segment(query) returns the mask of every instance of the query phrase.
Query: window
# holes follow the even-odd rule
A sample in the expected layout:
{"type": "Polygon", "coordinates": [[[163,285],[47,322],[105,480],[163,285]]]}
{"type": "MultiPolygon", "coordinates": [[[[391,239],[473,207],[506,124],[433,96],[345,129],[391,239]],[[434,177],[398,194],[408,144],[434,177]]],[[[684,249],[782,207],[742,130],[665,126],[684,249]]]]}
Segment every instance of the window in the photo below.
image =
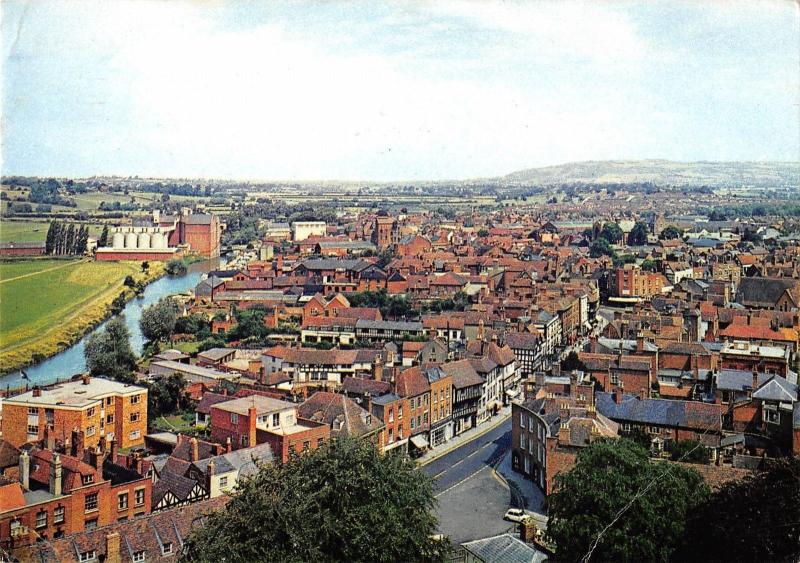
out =
{"type": "Polygon", "coordinates": [[[27,434],[29,435],[33,435],[38,436],[39,432],[39,426],[37,425],[27,425],[27,434]]]}
{"type": "Polygon", "coordinates": [[[228,477],[226,476],[221,476],[219,482],[219,486],[222,488],[224,488],[228,486],[228,477]]]}
{"type": "Polygon", "coordinates": [[[280,425],[280,417],[279,413],[276,413],[272,415],[272,426],[275,427],[280,425]]]}
{"type": "Polygon", "coordinates": [[[136,489],[134,495],[135,505],[139,506],[140,505],[144,504],[145,500],[145,489],[143,488],[139,488],[141,489],[136,489]]]}
{"type": "Polygon", "coordinates": [[[106,400],[106,405],[109,406],[113,404],[113,397],[107,397],[106,400]]]}
{"type": "Polygon", "coordinates": [[[138,412],[134,412],[130,414],[130,422],[138,422],[140,419],[140,413],[138,412]]]}
{"type": "Polygon", "coordinates": [[[96,560],[96,550],[89,550],[91,551],[83,552],[79,553],[79,562],[84,563],[96,560]]]}
{"type": "Polygon", "coordinates": [[[136,563],[144,562],[145,560],[145,551],[141,550],[143,551],[136,551],[132,553],[132,561],[136,563]]]}
{"type": "Polygon", "coordinates": [[[82,482],[84,485],[91,484],[93,481],[93,476],[92,474],[82,475],[82,482]]]}
{"type": "Polygon", "coordinates": [[[415,419],[412,417],[410,420],[410,427],[412,430],[415,429],[415,419]]]}
{"type": "Polygon", "coordinates": [[[35,528],[41,528],[47,526],[47,510],[42,510],[36,513],[36,517],[35,528]]]}
{"type": "Polygon", "coordinates": [[[398,419],[402,419],[403,417],[403,409],[402,405],[399,405],[398,408],[398,419]]]}
{"type": "Polygon", "coordinates": [[[421,417],[419,414],[416,418],[416,422],[418,427],[422,426],[421,425],[421,417]]]}
{"type": "Polygon", "coordinates": [[[764,409],[764,422],[776,424],[779,423],[779,415],[778,410],[764,409]]]}
{"type": "Polygon", "coordinates": [[[114,421],[114,416],[112,415],[107,415],[106,419],[106,423],[109,424],[113,423],[114,421]]]}
{"type": "Polygon", "coordinates": [[[423,414],[423,421],[426,425],[428,422],[428,413],[426,412],[424,413],[423,414]]]}
{"type": "Polygon", "coordinates": [[[231,413],[230,418],[232,424],[238,424],[238,414],[236,413],[231,413]]]}
{"type": "Polygon", "coordinates": [[[162,545],[161,552],[162,550],[162,555],[169,555],[173,553],[173,544],[170,542],[166,542],[162,545]]]}
{"type": "Polygon", "coordinates": [[[85,511],[87,512],[95,510],[98,508],[98,493],[90,493],[85,496],[85,511]]]}
{"type": "Polygon", "coordinates": [[[248,436],[242,435],[241,438],[241,444],[243,447],[247,447],[248,445],[248,436]]]}
{"type": "Polygon", "coordinates": [[[134,430],[129,433],[129,439],[131,440],[135,440],[139,438],[141,434],[140,431],[141,430],[134,430]]]}
{"type": "Polygon", "coordinates": [[[519,421],[520,427],[524,429],[526,427],[526,423],[524,413],[520,413],[520,416],[519,421]]]}
{"type": "Polygon", "coordinates": [[[33,415],[38,416],[39,412],[39,411],[38,407],[28,407],[28,415],[33,415]]]}
{"type": "Polygon", "coordinates": [[[526,441],[527,437],[525,433],[521,433],[520,436],[520,448],[524,450],[526,447],[527,442],[526,441]]]}
{"type": "Polygon", "coordinates": [[[388,430],[388,441],[389,443],[393,442],[393,430],[394,429],[390,428],[388,430]]]}
{"type": "Polygon", "coordinates": [[[140,403],[141,399],[141,395],[133,395],[135,396],[131,396],[131,404],[136,404],[140,403]]]}
{"type": "Polygon", "coordinates": [[[92,426],[89,426],[86,431],[86,436],[91,436],[95,434],[95,428],[92,424],[92,426]]]}
{"type": "Polygon", "coordinates": [[[87,410],[86,414],[88,418],[94,416],[95,412],[95,408],[94,407],[92,407],[88,409],[87,410]]]}
{"type": "Polygon", "coordinates": [[[128,493],[126,492],[124,493],[120,493],[118,496],[118,510],[123,510],[128,508],[128,493]]]}
{"type": "Polygon", "coordinates": [[[390,422],[390,423],[394,421],[394,413],[393,409],[389,409],[388,414],[388,422],[390,422]]]}
{"type": "Polygon", "coordinates": [[[324,438],[318,438],[317,441],[317,446],[318,448],[322,446],[324,442],[324,438]]]}
{"type": "Polygon", "coordinates": [[[96,529],[98,524],[98,520],[96,519],[91,519],[93,520],[86,521],[85,524],[85,529],[86,531],[90,531],[96,529]]]}
{"type": "Polygon", "coordinates": [[[53,512],[53,523],[61,523],[64,521],[65,509],[63,506],[57,506],[53,512]]]}
{"type": "Polygon", "coordinates": [[[424,395],[424,405],[427,406],[429,402],[429,397],[426,393],[426,395],[424,395]]]}

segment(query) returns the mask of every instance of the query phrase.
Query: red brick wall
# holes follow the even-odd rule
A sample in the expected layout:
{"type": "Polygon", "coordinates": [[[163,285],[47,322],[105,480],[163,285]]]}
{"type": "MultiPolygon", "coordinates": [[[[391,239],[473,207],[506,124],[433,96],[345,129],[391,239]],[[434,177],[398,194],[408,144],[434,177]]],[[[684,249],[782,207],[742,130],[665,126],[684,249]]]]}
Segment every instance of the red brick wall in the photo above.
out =
{"type": "MultiPolygon", "coordinates": [[[[329,440],[330,434],[330,427],[325,424],[319,424],[309,421],[307,430],[286,435],[281,435],[266,431],[260,430],[257,431],[257,444],[269,443],[273,451],[273,455],[284,463],[288,460],[292,451],[299,453],[305,450],[305,442],[308,442],[308,451],[315,450],[321,445],[329,440]]],[[[304,421],[297,421],[303,425],[304,421]]]]}
{"type": "Polygon", "coordinates": [[[167,261],[176,257],[176,252],[152,252],[142,251],[140,252],[100,252],[96,253],[96,260],[101,261],[119,261],[123,260],[138,261],[167,261]]]}

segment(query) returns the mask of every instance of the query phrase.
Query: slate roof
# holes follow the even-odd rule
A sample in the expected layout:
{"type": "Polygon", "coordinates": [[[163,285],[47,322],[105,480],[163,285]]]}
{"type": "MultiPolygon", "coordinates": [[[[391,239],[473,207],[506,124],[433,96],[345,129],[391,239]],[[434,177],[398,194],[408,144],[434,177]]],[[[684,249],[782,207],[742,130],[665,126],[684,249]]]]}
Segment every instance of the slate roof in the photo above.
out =
{"type": "Polygon", "coordinates": [[[785,402],[793,403],[798,401],[798,385],[790,382],[784,378],[778,375],[773,375],[770,379],[760,386],[753,394],[754,399],[785,402]]]}
{"type": "Polygon", "coordinates": [[[18,465],[20,450],[5,440],[0,439],[0,474],[2,470],[9,467],[14,467],[18,465]]]}
{"type": "MultiPolygon", "coordinates": [[[[628,339],[614,339],[602,337],[599,337],[597,341],[599,347],[601,347],[611,352],[617,351],[621,349],[628,352],[636,352],[637,346],[636,340],[628,339]]],[[[654,344],[645,340],[644,345],[644,352],[654,352],[658,351],[658,347],[654,344]]]]}
{"type": "Polygon", "coordinates": [[[202,397],[195,410],[199,413],[209,415],[210,413],[211,406],[232,399],[231,396],[216,393],[206,392],[202,397]]]}
{"type": "Polygon", "coordinates": [[[332,259],[325,258],[321,259],[316,259],[306,260],[297,265],[303,267],[307,270],[313,271],[334,270],[341,269],[355,271],[360,271],[371,265],[369,262],[357,259],[356,260],[332,259]]]}
{"type": "Polygon", "coordinates": [[[547,554],[520,540],[510,534],[506,533],[500,535],[461,544],[463,548],[478,560],[487,563],[540,563],[547,560],[547,554]]]}
{"type": "Polygon", "coordinates": [[[758,277],[746,278],[741,279],[737,289],[736,301],[745,306],[764,307],[769,307],[774,306],[777,301],[787,289],[791,289],[797,286],[798,282],[791,278],[772,278],[758,277]]]}
{"type": "Polygon", "coordinates": [[[187,500],[193,488],[197,485],[196,481],[180,474],[168,471],[164,471],[161,475],[159,480],[153,485],[152,494],[152,506],[156,507],[169,491],[180,501],[187,500]]]}
{"type": "Polygon", "coordinates": [[[615,421],[626,421],[644,424],[702,430],[719,431],[721,426],[721,406],[690,401],[659,399],[647,399],[641,400],[637,396],[625,394],[620,404],[616,404],[613,393],[600,392],[596,393],[596,408],[598,412],[615,421]]]}
{"type": "MultiPolygon", "coordinates": [[[[718,390],[727,391],[734,391],[741,392],[752,388],[753,380],[753,376],[752,371],[728,369],[723,368],[717,375],[716,386],[718,390]]],[[[765,373],[758,373],[757,378],[757,383],[759,387],[771,376],[765,373]]]]}
{"type": "Polygon", "coordinates": [[[535,333],[522,333],[514,332],[506,335],[505,342],[511,349],[532,350],[536,350],[540,339],[539,335],[535,333]]]}

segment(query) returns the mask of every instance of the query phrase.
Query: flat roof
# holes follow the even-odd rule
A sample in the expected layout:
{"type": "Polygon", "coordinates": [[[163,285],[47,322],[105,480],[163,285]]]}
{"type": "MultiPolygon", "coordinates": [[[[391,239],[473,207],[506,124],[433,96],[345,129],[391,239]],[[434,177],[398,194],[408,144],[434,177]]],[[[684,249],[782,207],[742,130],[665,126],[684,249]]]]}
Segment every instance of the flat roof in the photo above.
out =
{"type": "Polygon", "coordinates": [[[283,410],[294,409],[296,405],[290,402],[259,395],[252,395],[215,404],[211,408],[244,415],[248,414],[250,408],[254,406],[258,415],[261,415],[283,410]]]}
{"type": "Polygon", "coordinates": [[[3,400],[5,404],[18,404],[80,408],[88,406],[110,395],[120,395],[127,396],[145,392],[146,388],[101,378],[91,378],[88,384],[84,384],[82,380],[75,381],[58,384],[54,387],[41,389],[41,396],[33,397],[34,390],[3,400]]]}

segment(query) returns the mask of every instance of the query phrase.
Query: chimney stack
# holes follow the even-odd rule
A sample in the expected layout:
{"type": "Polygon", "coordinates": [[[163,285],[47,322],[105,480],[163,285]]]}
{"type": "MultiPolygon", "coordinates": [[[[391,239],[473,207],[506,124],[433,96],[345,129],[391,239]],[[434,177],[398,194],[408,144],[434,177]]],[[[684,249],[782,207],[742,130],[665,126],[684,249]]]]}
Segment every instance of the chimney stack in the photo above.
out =
{"type": "Polygon", "coordinates": [[[190,442],[190,461],[195,462],[199,460],[199,447],[198,440],[194,437],[192,437],[189,442],[190,442]]]}
{"type": "Polygon", "coordinates": [[[212,478],[215,474],[215,463],[212,458],[207,465],[205,479],[206,477],[206,490],[211,498],[212,486],[212,478]]]}
{"type": "Polygon", "coordinates": [[[120,550],[120,535],[116,532],[111,532],[106,535],[106,554],[105,563],[121,563],[120,550]]]}
{"type": "Polygon", "coordinates": [[[758,372],[755,368],[752,373],[752,392],[756,391],[758,388],[758,372]]]}
{"type": "Polygon", "coordinates": [[[368,390],[365,394],[366,404],[366,409],[369,414],[372,414],[372,398],[371,394],[368,390]]]}
{"type": "Polygon", "coordinates": [[[62,493],[62,465],[60,457],[60,454],[56,453],[51,460],[50,465],[50,478],[49,489],[51,494],[55,496],[60,496],[62,493]]]}
{"type": "Polygon", "coordinates": [[[102,469],[104,457],[101,450],[99,446],[91,449],[90,452],[90,460],[91,464],[96,470],[101,471],[102,469]]]}
{"type": "Polygon", "coordinates": [[[32,396],[35,397],[41,397],[42,391],[38,386],[37,386],[33,388],[32,392],[32,396]]]}
{"type": "Polygon", "coordinates": [[[89,385],[91,381],[91,379],[89,375],[87,374],[82,376],[82,384],[85,385],[89,385]]]}
{"type": "Polygon", "coordinates": [[[29,490],[30,480],[30,459],[29,455],[27,451],[23,449],[20,455],[19,460],[19,478],[21,485],[24,490],[29,490]]]}
{"type": "Polygon", "coordinates": [[[636,349],[637,353],[642,353],[644,352],[644,348],[645,340],[644,335],[641,331],[637,333],[636,342],[636,349]]]}
{"type": "Polygon", "coordinates": [[[108,446],[109,458],[113,464],[116,462],[116,442],[114,438],[111,438],[108,442],[108,446]]]}
{"type": "Polygon", "coordinates": [[[373,367],[373,376],[375,381],[381,381],[383,373],[383,358],[381,354],[375,356],[373,367]]]}
{"type": "Polygon", "coordinates": [[[619,405],[620,404],[622,403],[623,395],[623,390],[621,387],[617,387],[614,392],[614,399],[615,403],[619,405]]]}
{"type": "Polygon", "coordinates": [[[82,457],[84,449],[84,433],[79,430],[73,430],[71,437],[71,446],[70,455],[73,457],[82,457]]]}
{"type": "Polygon", "coordinates": [[[257,433],[256,429],[257,417],[257,411],[255,406],[251,406],[248,410],[248,447],[252,447],[256,445],[256,437],[257,433]]]}
{"type": "Polygon", "coordinates": [[[232,451],[232,444],[230,436],[229,435],[226,439],[225,449],[227,453],[231,453],[232,451]]]}

